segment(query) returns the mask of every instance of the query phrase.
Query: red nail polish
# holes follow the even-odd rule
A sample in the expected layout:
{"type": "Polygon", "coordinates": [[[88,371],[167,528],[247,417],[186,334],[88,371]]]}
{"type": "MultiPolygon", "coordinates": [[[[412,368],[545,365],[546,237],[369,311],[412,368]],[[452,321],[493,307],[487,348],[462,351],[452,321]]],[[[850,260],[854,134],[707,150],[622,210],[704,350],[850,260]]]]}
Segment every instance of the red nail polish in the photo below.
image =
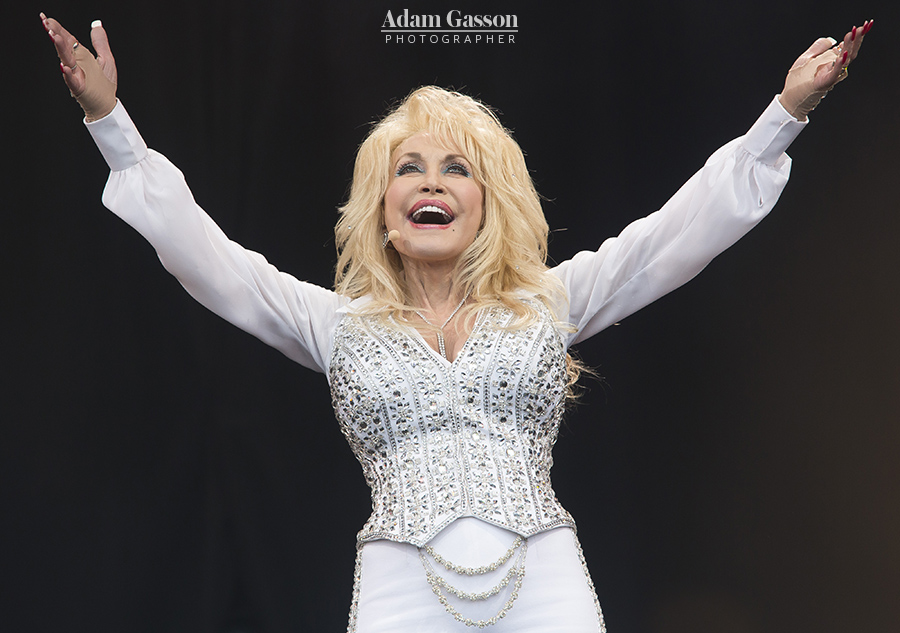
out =
{"type": "Polygon", "coordinates": [[[843,55],[841,65],[843,66],[846,62],[848,56],[848,52],[846,50],[843,55]]]}
{"type": "Polygon", "coordinates": [[[65,67],[61,61],[60,63],[60,68],[61,72],[65,75],[65,67]]]}
{"type": "Polygon", "coordinates": [[[856,36],[857,28],[858,27],[854,26],[851,33],[851,41],[854,41],[856,36]]]}

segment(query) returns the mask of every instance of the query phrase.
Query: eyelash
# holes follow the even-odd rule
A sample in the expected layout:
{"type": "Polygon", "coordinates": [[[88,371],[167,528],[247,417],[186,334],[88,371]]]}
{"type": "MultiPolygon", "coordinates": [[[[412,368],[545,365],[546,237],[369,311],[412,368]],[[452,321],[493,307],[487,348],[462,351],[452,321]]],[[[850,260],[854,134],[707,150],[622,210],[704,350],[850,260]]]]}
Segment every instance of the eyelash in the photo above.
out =
{"type": "Polygon", "coordinates": [[[417,164],[413,162],[409,162],[401,165],[397,170],[396,176],[400,176],[405,174],[410,173],[416,172],[423,173],[424,170],[417,164]]]}
{"type": "Polygon", "coordinates": [[[458,168],[459,170],[457,173],[466,177],[470,177],[470,172],[466,167],[459,163],[451,163],[444,169],[444,173],[448,173],[451,169],[458,168]]]}
{"type": "MultiPolygon", "coordinates": [[[[401,165],[397,170],[395,176],[401,176],[410,173],[424,173],[423,169],[418,163],[410,162],[401,165]]],[[[459,163],[451,163],[445,167],[442,173],[455,173],[467,177],[471,177],[469,170],[463,165],[459,163]]]]}

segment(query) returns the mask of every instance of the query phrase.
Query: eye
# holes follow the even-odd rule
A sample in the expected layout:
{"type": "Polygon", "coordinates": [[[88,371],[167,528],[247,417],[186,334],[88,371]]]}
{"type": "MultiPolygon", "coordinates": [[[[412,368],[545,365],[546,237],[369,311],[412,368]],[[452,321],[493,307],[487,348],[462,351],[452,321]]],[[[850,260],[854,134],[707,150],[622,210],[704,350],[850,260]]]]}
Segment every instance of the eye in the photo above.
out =
{"type": "Polygon", "coordinates": [[[424,170],[421,166],[414,162],[403,163],[396,171],[396,176],[401,176],[405,174],[414,173],[424,173],[424,170]]]}
{"type": "Polygon", "coordinates": [[[455,162],[446,166],[442,173],[451,173],[461,175],[467,177],[471,177],[470,171],[463,165],[459,163],[455,162]]]}

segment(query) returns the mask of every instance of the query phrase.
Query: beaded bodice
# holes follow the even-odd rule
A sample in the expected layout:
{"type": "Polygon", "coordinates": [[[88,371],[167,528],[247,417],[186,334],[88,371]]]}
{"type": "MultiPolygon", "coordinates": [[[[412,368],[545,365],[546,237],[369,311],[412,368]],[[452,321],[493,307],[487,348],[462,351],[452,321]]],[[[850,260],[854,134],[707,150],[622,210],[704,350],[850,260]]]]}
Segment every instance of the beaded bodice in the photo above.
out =
{"type": "Polygon", "coordinates": [[[543,318],[522,329],[505,329],[514,318],[510,311],[497,308],[482,311],[458,357],[451,363],[430,348],[419,334],[408,328],[388,325],[372,317],[347,315],[336,329],[330,368],[332,400],[341,429],[362,466],[372,497],[372,514],[358,536],[360,542],[384,538],[422,546],[458,517],[473,516],[526,536],[561,525],[574,525],[571,515],[560,506],[551,487],[552,452],[564,406],[566,383],[564,343],[549,313],[539,305],[543,318]]]}

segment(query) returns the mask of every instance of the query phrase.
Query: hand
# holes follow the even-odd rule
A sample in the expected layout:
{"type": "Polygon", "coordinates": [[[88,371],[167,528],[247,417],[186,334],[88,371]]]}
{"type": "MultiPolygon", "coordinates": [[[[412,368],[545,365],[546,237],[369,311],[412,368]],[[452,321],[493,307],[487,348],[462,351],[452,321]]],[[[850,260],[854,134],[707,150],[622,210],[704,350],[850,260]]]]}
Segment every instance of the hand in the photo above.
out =
{"type": "Polygon", "coordinates": [[[116,104],[117,72],[114,58],[110,49],[106,32],[99,21],[94,22],[91,31],[91,39],[97,54],[97,59],[54,19],[48,18],[41,12],[42,22],[56,48],[65,81],[72,95],[79,103],[84,111],[88,121],[93,121],[103,117],[110,113],[116,104]]]}
{"type": "Polygon", "coordinates": [[[864,37],[875,22],[870,19],[861,27],[853,27],[839,44],[831,38],[820,38],[796,60],[790,69],[782,93],[778,98],[787,112],[800,121],[806,120],[807,116],[833,87],[848,76],[847,67],[856,58],[864,37]]]}

